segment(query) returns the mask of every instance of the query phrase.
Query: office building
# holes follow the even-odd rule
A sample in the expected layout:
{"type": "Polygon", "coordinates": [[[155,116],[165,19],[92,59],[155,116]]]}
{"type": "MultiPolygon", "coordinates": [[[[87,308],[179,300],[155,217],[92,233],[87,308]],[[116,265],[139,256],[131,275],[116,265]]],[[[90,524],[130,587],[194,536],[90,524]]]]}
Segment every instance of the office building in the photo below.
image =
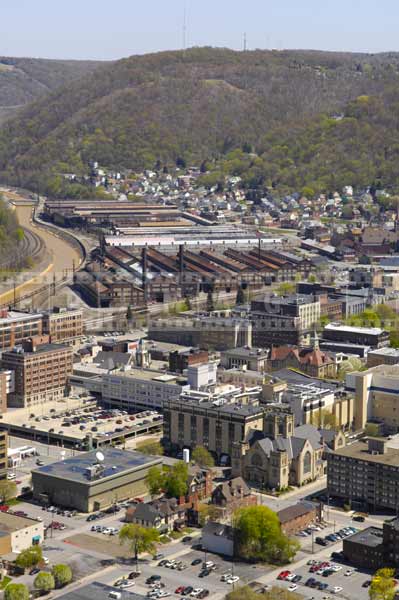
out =
{"type": "Polygon", "coordinates": [[[229,463],[231,459],[232,442],[244,440],[247,433],[253,429],[261,429],[263,422],[263,408],[249,404],[229,403],[225,397],[225,404],[222,399],[212,401],[211,397],[204,394],[203,398],[199,393],[195,395],[186,394],[181,399],[173,400],[164,405],[164,438],[169,450],[173,452],[180,451],[184,448],[194,449],[197,445],[206,447],[220,463],[229,463]]]}
{"type": "Polygon", "coordinates": [[[162,458],[158,457],[145,455],[138,452],[121,450],[109,447],[103,450],[103,458],[95,451],[79,454],[71,458],[32,470],[32,481],[34,498],[44,504],[54,504],[67,508],[71,508],[84,512],[90,512],[108,507],[116,502],[148,493],[145,480],[150,467],[162,465],[162,458]]]}
{"type": "Polygon", "coordinates": [[[382,528],[376,527],[368,527],[343,540],[343,552],[346,560],[357,567],[375,570],[385,567],[397,568],[399,565],[399,519],[395,518],[384,522],[382,528]]]}
{"type": "Polygon", "coordinates": [[[73,364],[73,352],[69,346],[46,343],[37,343],[37,339],[33,338],[25,343],[23,347],[16,347],[12,350],[3,352],[1,359],[1,367],[15,372],[15,384],[14,391],[8,394],[8,405],[12,407],[31,407],[49,401],[54,401],[64,396],[68,377],[72,372],[73,364]]]}
{"type": "Polygon", "coordinates": [[[220,366],[226,369],[240,369],[245,368],[252,371],[263,372],[267,370],[269,351],[261,348],[252,348],[248,346],[246,347],[232,348],[221,352],[220,366]]]}
{"type": "Polygon", "coordinates": [[[188,318],[160,319],[150,322],[148,334],[149,339],[175,343],[191,346],[197,346],[202,349],[211,350],[223,350],[245,346],[252,346],[252,325],[250,320],[242,318],[223,317],[213,316],[204,316],[192,319],[188,318]]]}
{"type": "Polygon", "coordinates": [[[0,429],[0,480],[5,479],[7,475],[8,461],[8,436],[7,431],[0,429]]]}
{"type": "Polygon", "coordinates": [[[14,392],[15,386],[15,376],[14,371],[8,370],[0,370],[0,414],[7,412],[7,400],[8,394],[14,392]]]}
{"type": "Polygon", "coordinates": [[[399,504],[399,449],[389,445],[389,440],[382,438],[369,438],[336,450],[327,455],[327,484],[328,492],[331,497],[340,498],[344,504],[347,504],[356,510],[392,510],[396,511],[399,504]]]}
{"type": "Polygon", "coordinates": [[[389,433],[396,433],[399,429],[399,365],[380,365],[364,371],[356,372],[346,374],[345,385],[346,390],[354,394],[354,423],[357,430],[363,429],[369,420],[383,424],[385,430],[389,433]]]}
{"type": "Polygon", "coordinates": [[[253,325],[253,345],[257,347],[270,347],[274,345],[305,345],[310,342],[310,337],[320,319],[320,301],[309,295],[296,294],[288,297],[269,296],[251,301],[250,318],[253,325]]]}
{"type": "Polygon", "coordinates": [[[83,314],[81,309],[71,309],[58,307],[54,307],[53,311],[47,311],[43,312],[43,333],[49,335],[51,343],[71,342],[80,338],[83,334],[83,314]]]}
{"type": "Polygon", "coordinates": [[[399,349],[395,348],[387,347],[371,350],[367,353],[367,366],[369,368],[381,365],[394,365],[399,364],[399,349]]]}
{"type": "Polygon", "coordinates": [[[389,332],[377,327],[353,327],[339,323],[329,323],[324,327],[323,334],[323,339],[327,341],[370,346],[372,348],[381,348],[389,345],[389,332]]]}
{"type": "Polygon", "coordinates": [[[13,347],[34,336],[41,335],[42,333],[42,314],[32,314],[11,310],[2,309],[0,312],[0,350],[13,347]]]}

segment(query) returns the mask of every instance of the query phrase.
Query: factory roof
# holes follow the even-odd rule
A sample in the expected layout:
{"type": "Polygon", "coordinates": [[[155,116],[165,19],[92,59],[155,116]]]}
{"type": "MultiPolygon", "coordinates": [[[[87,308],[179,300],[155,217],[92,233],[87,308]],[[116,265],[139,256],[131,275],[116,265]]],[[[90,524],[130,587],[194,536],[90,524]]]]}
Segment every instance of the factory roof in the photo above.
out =
{"type": "Polygon", "coordinates": [[[107,478],[112,478],[123,473],[135,471],[147,466],[151,466],[162,462],[161,457],[148,456],[138,452],[121,450],[114,448],[108,448],[103,450],[104,461],[101,461],[102,470],[96,478],[90,479],[87,473],[88,469],[99,463],[98,458],[99,453],[95,450],[77,455],[68,459],[47,465],[33,470],[31,473],[52,476],[67,481],[72,481],[87,484],[92,484],[107,478]]]}

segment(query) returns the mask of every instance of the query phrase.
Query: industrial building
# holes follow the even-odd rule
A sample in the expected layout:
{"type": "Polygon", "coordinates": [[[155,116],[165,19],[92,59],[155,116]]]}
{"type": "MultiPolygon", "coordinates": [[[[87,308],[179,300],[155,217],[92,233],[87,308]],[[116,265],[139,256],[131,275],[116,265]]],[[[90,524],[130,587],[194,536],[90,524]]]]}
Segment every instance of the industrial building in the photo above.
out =
{"type": "Polygon", "coordinates": [[[10,310],[4,309],[0,311],[0,350],[13,347],[34,336],[41,335],[42,333],[42,313],[33,314],[10,310]]]}
{"type": "Polygon", "coordinates": [[[113,448],[106,448],[102,453],[95,451],[79,454],[71,458],[32,470],[32,482],[34,498],[44,504],[54,504],[68,508],[73,508],[83,512],[90,512],[108,507],[116,502],[144,495],[147,491],[145,479],[150,467],[162,465],[162,457],[148,456],[137,452],[120,450],[113,448]]]}
{"type": "Polygon", "coordinates": [[[62,343],[71,342],[79,338],[83,335],[83,313],[81,309],[71,309],[59,307],[54,307],[53,311],[43,311],[43,333],[49,335],[51,343],[62,343]]]}
{"type": "Polygon", "coordinates": [[[389,345],[389,332],[377,327],[354,327],[342,324],[343,323],[329,323],[324,327],[323,334],[323,339],[327,341],[370,346],[372,348],[381,348],[389,345]]]}

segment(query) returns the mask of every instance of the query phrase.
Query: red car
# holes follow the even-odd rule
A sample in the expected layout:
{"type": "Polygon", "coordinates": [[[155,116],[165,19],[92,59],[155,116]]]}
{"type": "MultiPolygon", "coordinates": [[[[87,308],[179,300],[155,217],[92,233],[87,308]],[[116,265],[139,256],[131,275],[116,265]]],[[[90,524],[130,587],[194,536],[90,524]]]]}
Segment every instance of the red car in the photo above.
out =
{"type": "Polygon", "coordinates": [[[280,572],[278,576],[277,577],[278,580],[284,580],[286,579],[289,574],[290,576],[290,571],[286,570],[288,571],[284,571],[280,572]]]}
{"type": "Polygon", "coordinates": [[[176,594],[182,594],[185,588],[184,586],[178,586],[180,587],[176,588],[175,593],[176,594]]]}
{"type": "Polygon", "coordinates": [[[7,505],[0,505],[0,511],[3,512],[7,512],[9,510],[9,506],[7,505]]]}

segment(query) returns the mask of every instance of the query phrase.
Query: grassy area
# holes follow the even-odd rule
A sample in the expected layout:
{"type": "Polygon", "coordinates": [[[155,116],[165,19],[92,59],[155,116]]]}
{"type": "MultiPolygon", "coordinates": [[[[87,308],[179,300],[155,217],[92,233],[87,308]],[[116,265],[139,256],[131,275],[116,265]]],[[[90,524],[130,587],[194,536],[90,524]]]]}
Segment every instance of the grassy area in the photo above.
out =
{"type": "Polygon", "coordinates": [[[160,543],[165,544],[169,543],[171,540],[168,536],[164,535],[160,537],[160,543]]]}
{"type": "Polygon", "coordinates": [[[0,590],[4,590],[6,587],[12,580],[9,576],[4,576],[4,577],[0,582],[0,590]]]}
{"type": "Polygon", "coordinates": [[[173,531],[169,533],[169,537],[173,539],[174,540],[181,539],[179,538],[183,537],[184,533],[179,531],[173,531]]]}

